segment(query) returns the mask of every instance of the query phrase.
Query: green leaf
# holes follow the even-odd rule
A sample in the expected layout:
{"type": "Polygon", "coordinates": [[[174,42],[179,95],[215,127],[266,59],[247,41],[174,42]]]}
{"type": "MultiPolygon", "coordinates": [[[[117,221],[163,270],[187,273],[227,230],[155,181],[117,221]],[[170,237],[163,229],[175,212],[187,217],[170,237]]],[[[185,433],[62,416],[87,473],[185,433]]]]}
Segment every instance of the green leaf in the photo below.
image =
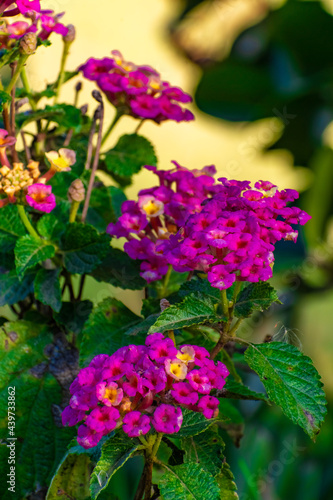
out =
{"type": "Polygon", "coordinates": [[[38,120],[45,119],[50,120],[50,122],[54,122],[65,129],[73,129],[77,132],[79,132],[82,124],[82,115],[80,110],[74,106],[66,104],[56,104],[52,106],[48,105],[43,109],[35,111],[16,114],[16,122],[17,128],[21,129],[30,123],[38,120]]]}
{"type": "Polygon", "coordinates": [[[187,327],[196,324],[200,324],[206,322],[217,322],[223,319],[219,317],[216,314],[214,305],[211,300],[201,293],[199,291],[186,296],[183,302],[176,305],[172,305],[163,311],[154,325],[150,328],[148,333],[160,332],[187,327]]]}
{"type": "Polygon", "coordinates": [[[184,463],[193,462],[199,463],[201,467],[214,476],[220,472],[222,467],[224,458],[222,453],[225,446],[221,437],[215,432],[209,429],[208,431],[200,433],[199,435],[193,436],[182,440],[182,448],[185,452],[184,459],[184,463]]]}
{"type": "Polygon", "coordinates": [[[312,439],[318,434],[326,412],[326,401],[319,375],[310,358],[302,354],[295,346],[278,342],[264,344],[252,345],[245,351],[245,359],[248,364],[259,376],[264,385],[270,400],[281,407],[284,413],[295,423],[300,425],[312,439]]]}
{"type": "Polygon", "coordinates": [[[121,206],[124,201],[126,201],[126,196],[122,190],[114,186],[102,186],[92,190],[89,208],[87,216],[87,222],[101,231],[105,231],[107,226],[111,222],[115,222],[121,216],[121,206]]]}
{"type": "Polygon", "coordinates": [[[102,445],[101,456],[95,467],[91,476],[90,487],[92,500],[96,499],[101,491],[106,488],[111,478],[116,471],[124,465],[137,449],[140,443],[136,442],[121,431],[111,437],[102,445]]]}
{"type": "Polygon", "coordinates": [[[89,225],[81,223],[70,223],[67,227],[62,239],[62,243],[61,247],[64,253],[64,264],[67,270],[72,273],[84,274],[90,272],[98,266],[106,255],[110,245],[110,237],[105,234],[99,235],[95,228],[89,225]]]}
{"type": "Polygon", "coordinates": [[[234,479],[233,475],[228,464],[224,463],[222,467],[222,471],[217,475],[216,474],[215,478],[220,487],[220,491],[221,499],[226,500],[238,500],[239,498],[237,492],[237,488],[234,479]]]}
{"type": "Polygon", "coordinates": [[[96,307],[94,309],[90,315],[88,320],[84,327],[80,349],[80,366],[87,366],[95,355],[100,354],[110,354],[125,344],[123,337],[125,332],[133,325],[139,322],[142,319],[133,313],[124,305],[115,299],[107,298],[96,307]]]}
{"type": "Polygon", "coordinates": [[[128,178],[127,183],[130,183],[130,177],[139,172],[144,165],[152,165],[156,166],[157,160],[153,147],[149,141],[145,137],[134,134],[126,135],[121,136],[115,147],[107,152],[105,156],[105,162],[108,172],[122,178],[128,178]]]}
{"type": "Polygon", "coordinates": [[[105,282],[117,287],[124,289],[140,290],[144,287],[146,283],[144,279],[140,277],[140,262],[132,259],[124,252],[116,248],[109,247],[108,252],[106,256],[98,267],[92,271],[91,275],[99,282],[105,282]]]}
{"type": "Polygon", "coordinates": [[[221,499],[218,485],[213,476],[203,469],[199,463],[188,463],[173,467],[162,465],[167,469],[165,473],[159,481],[158,485],[162,496],[164,500],[219,500],[221,499]]]}
{"type": "Polygon", "coordinates": [[[178,292],[177,291],[177,296],[181,299],[185,298],[188,295],[195,292],[200,292],[208,298],[214,303],[220,302],[220,290],[211,286],[207,279],[192,279],[182,284],[178,292]]]}
{"type": "MultiPolygon", "coordinates": [[[[52,342],[52,337],[45,326],[22,320],[15,322],[6,322],[0,329],[0,388],[5,387],[16,374],[32,368],[34,366],[47,360],[44,354],[44,348],[52,342]]],[[[0,422],[0,428],[2,427],[0,422]]]]}
{"type": "Polygon", "coordinates": [[[150,327],[155,323],[157,318],[159,314],[153,314],[138,322],[131,327],[125,332],[125,336],[128,337],[128,341],[131,345],[132,343],[137,344],[144,343],[147,336],[147,333],[150,327]]]}
{"type": "Polygon", "coordinates": [[[259,282],[255,283],[252,283],[245,288],[239,295],[235,307],[234,312],[236,317],[246,318],[251,316],[254,310],[258,310],[262,311],[268,308],[272,303],[276,302],[280,304],[276,290],[267,282],[259,282]]]}
{"type": "Polygon", "coordinates": [[[26,235],[26,230],[18,214],[17,207],[11,204],[1,208],[0,227],[0,246],[2,252],[7,252],[13,249],[18,238],[22,236],[26,235]]]}
{"type": "Polygon", "coordinates": [[[65,456],[58,468],[51,482],[46,498],[46,500],[67,500],[70,498],[84,500],[90,499],[89,485],[90,473],[90,457],[86,454],[77,454],[68,452],[65,456]]]}
{"type": "Polygon", "coordinates": [[[177,434],[177,438],[187,437],[196,435],[208,429],[212,425],[223,420],[219,417],[210,419],[206,419],[201,413],[190,411],[192,410],[185,409],[183,412],[183,420],[181,428],[177,434]]]}
{"type": "Polygon", "coordinates": [[[21,281],[19,279],[17,275],[15,269],[7,273],[0,274],[0,306],[16,304],[19,301],[23,300],[31,293],[33,288],[34,273],[27,273],[21,281]]]}
{"type": "Polygon", "coordinates": [[[28,269],[33,267],[37,264],[55,256],[55,246],[46,244],[41,240],[29,235],[26,235],[18,240],[15,246],[15,263],[17,272],[20,277],[22,277],[28,269]]]}
{"type": "Polygon", "coordinates": [[[62,306],[59,312],[54,314],[54,318],[56,323],[64,327],[69,331],[73,332],[77,335],[80,334],[93,308],[93,303],[89,300],[83,300],[75,303],[71,302],[62,302],[62,306]]]}
{"type": "Polygon", "coordinates": [[[219,392],[220,396],[222,393],[224,397],[232,399],[257,400],[267,401],[267,398],[265,394],[253,391],[241,383],[235,381],[227,377],[225,387],[219,392]]]}
{"type": "Polygon", "coordinates": [[[43,215],[39,220],[37,224],[37,229],[40,235],[50,241],[57,243],[64,232],[68,223],[70,206],[70,203],[68,202],[61,201],[51,213],[43,215]]]}
{"type": "Polygon", "coordinates": [[[3,110],[3,105],[11,101],[11,95],[6,92],[2,90],[0,90],[0,112],[4,111],[3,110]]]}
{"type": "Polygon", "coordinates": [[[48,270],[43,268],[38,271],[35,279],[34,286],[35,293],[36,299],[43,303],[45,305],[49,305],[54,311],[59,312],[61,308],[61,292],[59,279],[60,269],[48,270]]]}

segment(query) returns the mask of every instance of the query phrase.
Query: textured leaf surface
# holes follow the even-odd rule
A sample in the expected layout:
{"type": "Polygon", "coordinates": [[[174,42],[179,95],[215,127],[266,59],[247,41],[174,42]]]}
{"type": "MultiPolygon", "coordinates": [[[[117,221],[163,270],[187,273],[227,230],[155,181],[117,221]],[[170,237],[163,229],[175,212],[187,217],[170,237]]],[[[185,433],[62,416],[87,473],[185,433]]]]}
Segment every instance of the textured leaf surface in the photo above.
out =
{"type": "Polygon", "coordinates": [[[166,471],[160,480],[158,484],[161,493],[164,500],[220,500],[220,496],[219,487],[213,476],[203,469],[199,463],[187,463],[174,467],[168,466],[166,471]]]}
{"type": "Polygon", "coordinates": [[[62,201],[57,204],[55,209],[51,213],[43,215],[39,220],[37,224],[37,228],[40,235],[47,239],[51,241],[58,242],[60,237],[65,230],[68,223],[68,216],[70,208],[70,203],[67,201],[62,201]]]}
{"type": "Polygon", "coordinates": [[[0,306],[16,304],[15,303],[26,298],[28,294],[32,292],[33,286],[34,274],[28,272],[21,281],[19,280],[15,270],[13,270],[7,273],[0,274],[0,306]]]}
{"type": "Polygon", "coordinates": [[[221,471],[215,478],[219,485],[220,491],[221,499],[226,500],[236,500],[239,498],[237,492],[237,488],[234,479],[233,475],[228,464],[224,463],[221,471]]]}
{"type": "Polygon", "coordinates": [[[62,302],[62,306],[59,312],[54,314],[54,318],[57,323],[62,326],[78,335],[80,334],[92,310],[93,306],[92,302],[88,300],[73,303],[71,302],[62,302]]]}
{"type": "Polygon", "coordinates": [[[144,165],[152,165],[156,166],[157,160],[153,147],[149,141],[145,137],[134,134],[126,134],[121,137],[115,147],[106,153],[105,160],[108,171],[122,177],[130,177],[136,173],[138,173],[144,165]]]}
{"type": "Polygon", "coordinates": [[[295,423],[299,425],[313,438],[318,434],[326,412],[326,401],[319,375],[310,358],[302,354],[295,346],[278,342],[264,344],[252,345],[245,351],[245,359],[248,364],[259,376],[264,385],[270,400],[281,407],[284,413],[295,423]]]}
{"type": "Polygon", "coordinates": [[[223,455],[224,443],[221,437],[215,432],[209,430],[196,435],[182,440],[182,449],[185,451],[184,462],[194,462],[198,463],[208,472],[214,476],[220,472],[223,464],[223,455]]]}
{"type": "Polygon", "coordinates": [[[181,286],[177,294],[178,297],[183,298],[192,293],[197,292],[201,292],[207,298],[209,297],[211,301],[215,303],[220,301],[220,290],[211,286],[207,279],[193,279],[189,281],[185,281],[181,286]]]}
{"type": "Polygon", "coordinates": [[[14,205],[8,205],[1,208],[0,227],[0,247],[2,252],[6,252],[14,248],[16,242],[19,237],[26,235],[26,230],[18,214],[17,207],[14,205]]]}
{"type": "Polygon", "coordinates": [[[241,317],[245,318],[251,316],[254,310],[258,310],[262,311],[270,306],[274,302],[281,303],[275,290],[268,282],[260,282],[256,283],[252,283],[245,288],[239,295],[235,307],[234,312],[237,317],[241,317]]]}
{"type": "Polygon", "coordinates": [[[132,259],[123,251],[110,247],[106,256],[101,263],[91,274],[98,282],[106,282],[112,285],[123,289],[140,290],[146,285],[146,281],[140,277],[140,262],[132,259]]]}
{"type": "Polygon", "coordinates": [[[15,246],[15,263],[17,272],[19,276],[23,276],[28,269],[33,267],[37,264],[51,258],[55,255],[55,247],[52,245],[46,245],[40,240],[29,235],[26,235],[18,240],[15,246]]]}
{"type": "Polygon", "coordinates": [[[46,345],[52,343],[52,337],[45,326],[22,320],[15,322],[9,322],[4,324],[0,330],[0,389],[5,387],[16,374],[27,370],[40,363],[46,360],[43,352],[46,345]]]}
{"type": "Polygon", "coordinates": [[[46,500],[68,500],[69,498],[73,498],[83,500],[88,500],[90,497],[89,487],[90,471],[90,457],[86,454],[75,454],[67,453],[57,470],[50,485],[46,498],[46,500]]]}
{"type": "Polygon", "coordinates": [[[102,232],[106,230],[107,225],[111,222],[115,222],[121,215],[121,204],[126,200],[126,196],[122,190],[114,186],[102,186],[97,189],[93,189],[86,221],[102,232]]]}
{"type": "Polygon", "coordinates": [[[90,272],[98,266],[106,255],[109,247],[110,240],[109,236],[105,234],[99,235],[94,227],[81,223],[71,223],[66,229],[66,231],[62,238],[62,249],[64,252],[64,263],[67,270],[72,273],[84,274],[90,272]]]}
{"type": "Polygon", "coordinates": [[[35,279],[34,286],[35,293],[36,299],[43,303],[45,305],[49,305],[54,311],[59,312],[61,308],[61,292],[59,280],[60,269],[48,270],[43,268],[38,271],[35,279]]]}
{"type": "Polygon", "coordinates": [[[170,306],[162,312],[155,324],[149,329],[149,333],[160,332],[187,327],[195,324],[199,324],[207,321],[209,322],[222,320],[216,315],[214,305],[211,300],[199,292],[194,293],[186,296],[184,300],[179,304],[170,306]]]}
{"type": "Polygon", "coordinates": [[[200,413],[185,409],[183,412],[183,422],[181,428],[177,434],[177,438],[192,436],[199,434],[204,431],[208,429],[211,425],[221,420],[221,418],[211,419],[207,419],[200,413]]]}
{"type": "Polygon", "coordinates": [[[125,463],[133,454],[137,450],[139,443],[130,438],[121,431],[113,436],[104,443],[101,449],[101,456],[95,467],[91,476],[90,486],[91,496],[93,500],[95,500],[103,489],[106,488],[111,478],[115,472],[125,464],[125,463]]]}
{"type": "Polygon", "coordinates": [[[258,400],[267,401],[267,398],[265,394],[254,391],[250,389],[246,386],[240,383],[233,380],[228,377],[225,385],[221,392],[225,394],[225,397],[233,399],[239,399],[258,400]]]}
{"type": "MultiPolygon", "coordinates": [[[[133,325],[139,322],[140,318],[133,313],[125,306],[120,302],[114,299],[107,298],[94,309],[85,325],[83,332],[80,350],[80,366],[86,366],[96,354],[111,354],[123,345],[125,345],[123,338],[125,332],[133,325]]],[[[128,344],[131,343],[129,338],[128,344]]]]}

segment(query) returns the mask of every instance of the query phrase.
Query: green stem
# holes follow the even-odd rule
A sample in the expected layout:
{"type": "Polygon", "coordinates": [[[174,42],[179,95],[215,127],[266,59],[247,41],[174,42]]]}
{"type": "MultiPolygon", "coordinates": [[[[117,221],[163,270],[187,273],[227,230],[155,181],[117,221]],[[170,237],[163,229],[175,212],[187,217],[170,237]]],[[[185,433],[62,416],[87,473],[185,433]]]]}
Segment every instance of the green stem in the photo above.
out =
{"type": "Polygon", "coordinates": [[[21,56],[18,61],[17,66],[9,84],[5,90],[8,94],[10,94],[21,72],[21,71],[25,64],[29,56],[29,55],[24,54],[26,55],[21,55],[21,56]]]}
{"type": "Polygon", "coordinates": [[[61,88],[64,82],[65,76],[65,67],[70,48],[71,42],[64,42],[63,50],[60,67],[59,74],[57,82],[56,90],[56,94],[54,99],[54,103],[55,105],[58,101],[61,88]]]}
{"type": "Polygon", "coordinates": [[[76,218],[76,217],[80,203],[74,200],[73,200],[71,204],[69,218],[69,222],[71,223],[75,222],[76,218]]]}
{"type": "Polygon", "coordinates": [[[160,445],[163,437],[163,433],[159,433],[158,432],[157,437],[152,449],[152,457],[153,459],[156,455],[160,445]]]}
{"type": "Polygon", "coordinates": [[[29,103],[33,111],[35,111],[37,110],[37,106],[35,102],[32,97],[31,98],[32,93],[28,79],[25,67],[24,65],[21,70],[21,74],[20,75],[23,86],[26,91],[28,95],[29,103]]]}
{"type": "Polygon", "coordinates": [[[17,205],[18,212],[21,219],[23,223],[30,235],[37,239],[41,239],[29,220],[23,206],[21,205],[17,205]]]}
{"type": "Polygon", "coordinates": [[[165,295],[167,291],[167,287],[169,282],[172,271],[172,267],[170,264],[169,267],[164,279],[163,284],[163,286],[161,292],[161,297],[159,298],[165,298],[165,295]]]}
{"type": "Polygon", "coordinates": [[[101,146],[103,146],[106,141],[111,133],[113,129],[119,120],[123,115],[124,114],[117,111],[115,116],[109,127],[104,135],[102,139],[101,146]]]}
{"type": "Polygon", "coordinates": [[[235,305],[238,296],[242,288],[243,283],[240,281],[236,281],[236,282],[233,295],[233,302],[235,305]]]}
{"type": "Polygon", "coordinates": [[[223,313],[226,318],[229,318],[229,302],[227,297],[227,293],[225,289],[223,290],[221,290],[221,302],[223,313]]]}
{"type": "Polygon", "coordinates": [[[239,318],[233,326],[229,331],[228,333],[231,337],[234,336],[234,335],[238,329],[244,318],[239,318]]]}

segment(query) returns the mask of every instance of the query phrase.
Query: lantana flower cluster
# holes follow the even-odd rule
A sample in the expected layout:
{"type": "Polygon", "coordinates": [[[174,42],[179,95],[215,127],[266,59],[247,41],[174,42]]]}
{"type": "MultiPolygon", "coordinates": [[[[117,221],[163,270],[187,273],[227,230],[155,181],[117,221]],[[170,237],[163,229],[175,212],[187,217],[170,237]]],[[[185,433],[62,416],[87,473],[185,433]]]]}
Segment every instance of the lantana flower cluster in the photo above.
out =
{"type": "Polygon", "coordinates": [[[142,120],[150,119],[158,123],[167,120],[173,120],[177,122],[194,120],[194,115],[181,105],[191,102],[192,98],[180,88],[173,86],[168,82],[163,80],[156,70],[146,65],[137,65],[124,59],[119,51],[115,50],[111,52],[112,57],[107,57],[100,59],[91,58],[79,68],[83,73],[84,77],[97,83],[98,87],[104,92],[107,98],[118,110],[119,114],[126,114],[142,120]]]}
{"type": "Polygon", "coordinates": [[[268,280],[272,275],[272,267],[276,242],[283,239],[296,242],[298,233],[291,225],[304,224],[311,218],[308,214],[297,207],[291,207],[286,205],[299,197],[297,191],[289,189],[279,191],[275,185],[267,181],[258,181],[252,189],[249,181],[239,181],[220,178],[222,185],[218,193],[209,200],[204,201],[202,210],[188,218],[183,228],[175,235],[171,235],[167,243],[163,245],[163,255],[176,271],[181,272],[203,269],[213,287],[221,289],[229,288],[236,281],[244,281],[255,282],[268,280]]]}
{"type": "Polygon", "coordinates": [[[16,2],[5,0],[0,3],[0,13],[3,18],[10,18],[18,15],[22,15],[29,21],[24,21],[20,20],[9,24],[8,19],[4,20],[1,26],[0,45],[1,48],[10,48],[16,40],[18,40],[28,33],[35,33],[42,40],[46,40],[54,32],[63,36],[67,36],[69,29],[59,21],[65,13],[56,14],[51,10],[42,10],[41,5],[39,0],[16,0],[16,2]]]}
{"type": "Polygon", "coordinates": [[[39,168],[39,162],[30,160],[26,166],[21,163],[14,162],[11,166],[6,154],[6,148],[15,145],[16,139],[8,134],[6,130],[0,128],[0,208],[10,203],[26,204],[37,210],[47,213],[51,212],[56,206],[56,201],[55,196],[52,192],[52,186],[45,183],[54,176],[56,172],[71,170],[71,165],[75,164],[75,152],[66,148],[58,150],[60,152],[51,151],[45,154],[50,163],[50,169],[42,175],[39,168]]]}
{"type": "Polygon", "coordinates": [[[175,234],[183,226],[190,215],[200,211],[202,202],[216,193],[220,186],[215,184],[213,176],[216,172],[215,167],[209,166],[199,170],[189,170],[174,162],[175,168],[171,170],[158,170],[152,166],[145,167],[159,177],[159,185],[139,192],[138,201],[127,201],[123,203],[121,208],[122,214],[116,223],[109,224],[107,231],[110,235],[119,238],[124,236],[127,240],[124,249],[132,259],[142,260],[141,269],[141,275],[148,283],[162,278],[168,272],[168,263],[163,253],[163,243],[168,240],[171,234],[175,234]]]}
{"type": "Polygon", "coordinates": [[[122,425],[125,433],[132,438],[147,434],[153,427],[159,433],[173,434],[180,430],[183,420],[182,407],[197,412],[201,412],[208,420],[218,415],[219,400],[210,394],[213,389],[221,390],[229,373],[224,364],[210,359],[208,351],[203,347],[184,345],[177,349],[170,338],[165,338],[162,333],[156,333],[148,336],[144,345],[132,345],[121,348],[111,355],[101,354],[95,357],[87,367],[82,369],[70,387],[71,398],[70,403],[64,410],[62,414],[63,425],[73,426],[82,421],[78,429],[78,443],[85,448],[93,447],[106,435],[122,425]]]}

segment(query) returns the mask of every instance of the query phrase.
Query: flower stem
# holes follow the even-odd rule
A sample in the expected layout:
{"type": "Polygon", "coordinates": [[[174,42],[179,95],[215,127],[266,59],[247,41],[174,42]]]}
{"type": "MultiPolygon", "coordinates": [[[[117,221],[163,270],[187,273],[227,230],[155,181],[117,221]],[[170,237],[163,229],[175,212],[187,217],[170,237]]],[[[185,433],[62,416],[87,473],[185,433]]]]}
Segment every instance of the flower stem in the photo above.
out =
{"type": "Polygon", "coordinates": [[[33,111],[35,111],[37,110],[37,106],[35,102],[31,96],[32,93],[28,79],[25,67],[24,65],[21,70],[21,74],[20,75],[23,86],[26,91],[28,95],[29,103],[33,111]]]}
{"type": "Polygon", "coordinates": [[[30,235],[37,239],[41,239],[29,220],[23,206],[21,205],[17,205],[18,212],[21,219],[23,223],[30,235]]]}
{"type": "Polygon", "coordinates": [[[240,281],[236,281],[233,296],[233,302],[235,305],[238,296],[242,288],[243,283],[240,281]]]}
{"type": "Polygon", "coordinates": [[[25,64],[29,56],[25,54],[18,59],[17,65],[10,82],[5,90],[6,92],[10,94],[21,72],[21,71],[25,64]]]}
{"type": "Polygon", "coordinates": [[[227,293],[225,289],[221,290],[221,303],[224,316],[228,319],[229,319],[229,302],[227,297],[227,293]]]}
{"type": "Polygon", "coordinates": [[[85,222],[88,210],[92,191],[99,160],[99,156],[102,143],[102,131],[104,119],[104,107],[102,103],[98,109],[99,113],[99,128],[96,148],[93,163],[89,181],[86,196],[82,213],[82,219],[81,217],[82,222],[85,222]]]}
{"type": "Polygon", "coordinates": [[[71,223],[75,222],[76,218],[76,217],[80,203],[80,202],[73,200],[70,208],[69,221],[71,223]]]}
{"type": "Polygon", "coordinates": [[[159,298],[165,298],[165,295],[167,291],[167,287],[169,283],[170,278],[172,271],[172,267],[170,264],[169,267],[164,279],[163,284],[161,291],[161,297],[159,298]]]}
{"type": "Polygon", "coordinates": [[[54,103],[55,105],[58,101],[61,88],[64,82],[65,76],[65,67],[67,58],[69,54],[69,50],[70,48],[71,42],[64,42],[62,55],[59,73],[56,89],[56,94],[54,99],[54,103]]]}
{"type": "Polygon", "coordinates": [[[103,137],[101,144],[102,147],[106,141],[111,133],[113,129],[123,114],[117,111],[114,118],[106,132],[103,137]]]}
{"type": "Polygon", "coordinates": [[[231,337],[234,336],[239,327],[242,322],[244,318],[239,318],[233,326],[229,331],[228,333],[231,337]]]}

